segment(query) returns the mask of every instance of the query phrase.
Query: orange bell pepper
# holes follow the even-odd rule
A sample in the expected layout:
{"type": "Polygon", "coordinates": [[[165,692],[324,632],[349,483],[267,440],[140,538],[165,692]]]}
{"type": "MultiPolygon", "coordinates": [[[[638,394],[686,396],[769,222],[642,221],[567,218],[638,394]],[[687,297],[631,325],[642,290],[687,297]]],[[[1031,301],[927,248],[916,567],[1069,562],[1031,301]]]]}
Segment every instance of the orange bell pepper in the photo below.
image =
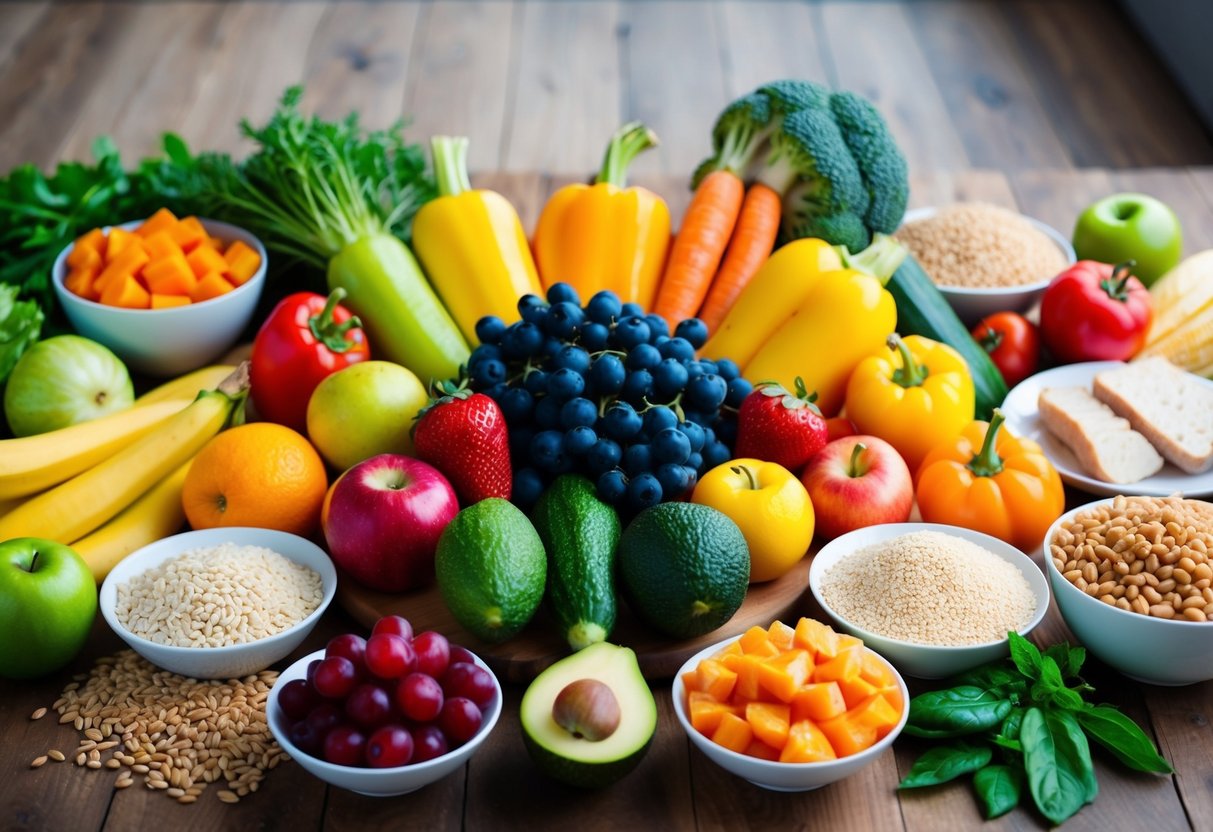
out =
{"type": "Polygon", "coordinates": [[[1027,552],[1039,547],[1048,528],[1064,510],[1064,490],[1059,474],[1035,441],[1017,438],[1001,428],[1005,417],[996,408],[990,423],[978,420],[970,423],[956,439],[939,445],[928,453],[919,470],[916,497],[923,521],[949,524],[971,529],[995,536],[1027,552]]]}

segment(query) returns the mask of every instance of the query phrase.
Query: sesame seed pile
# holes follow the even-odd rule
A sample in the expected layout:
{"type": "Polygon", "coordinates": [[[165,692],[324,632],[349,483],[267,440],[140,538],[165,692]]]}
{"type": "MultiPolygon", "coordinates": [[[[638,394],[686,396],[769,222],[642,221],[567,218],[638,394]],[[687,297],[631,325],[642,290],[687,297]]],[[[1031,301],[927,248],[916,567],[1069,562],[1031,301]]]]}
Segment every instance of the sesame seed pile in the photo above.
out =
{"type": "Polygon", "coordinates": [[[1030,621],[1037,608],[1032,589],[1018,568],[973,542],[938,531],[914,532],[859,549],[841,560],[822,577],[821,592],[828,605],[850,623],[884,637],[920,644],[956,646],[997,642],[1030,621]]]}

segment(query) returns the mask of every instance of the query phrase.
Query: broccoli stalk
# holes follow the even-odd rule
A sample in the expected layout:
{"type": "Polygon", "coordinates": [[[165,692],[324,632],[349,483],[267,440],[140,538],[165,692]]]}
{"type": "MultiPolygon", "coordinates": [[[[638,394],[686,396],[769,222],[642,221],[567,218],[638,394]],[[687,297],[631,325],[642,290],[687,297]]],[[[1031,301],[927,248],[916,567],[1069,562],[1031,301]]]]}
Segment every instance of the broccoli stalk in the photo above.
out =
{"type": "Polygon", "coordinates": [[[753,161],[766,146],[768,139],[778,126],[772,115],[769,103],[765,96],[755,93],[732,102],[719,116],[713,129],[713,142],[714,154],[697,167],[692,178],[692,188],[697,188],[701,180],[709,173],[715,170],[727,170],[744,179],[748,178],[748,171],[753,161]]]}

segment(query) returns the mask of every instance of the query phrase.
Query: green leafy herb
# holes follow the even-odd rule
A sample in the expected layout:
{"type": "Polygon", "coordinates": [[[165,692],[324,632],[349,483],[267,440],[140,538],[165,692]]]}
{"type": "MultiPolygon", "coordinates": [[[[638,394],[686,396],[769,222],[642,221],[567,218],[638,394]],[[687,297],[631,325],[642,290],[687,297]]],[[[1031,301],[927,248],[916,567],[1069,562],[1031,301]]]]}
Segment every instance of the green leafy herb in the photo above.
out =
{"type": "Polygon", "coordinates": [[[976,771],[991,763],[992,751],[987,747],[960,743],[953,745],[935,747],[922,754],[916,761],[907,775],[899,784],[898,788],[904,789],[938,785],[952,780],[962,775],[976,771]]]}
{"type": "Polygon", "coordinates": [[[1023,780],[1022,770],[1017,766],[995,764],[987,766],[974,773],[974,787],[985,808],[985,818],[994,819],[1012,810],[1020,802],[1023,780]]]}
{"type": "Polygon", "coordinates": [[[1021,741],[1024,751],[1024,764],[1030,791],[1036,805],[1044,816],[1054,823],[1062,823],[1094,799],[1098,789],[1087,741],[1074,715],[1070,712],[1029,708],[1025,715],[1021,729],[1021,741]]]}
{"type": "Polygon", "coordinates": [[[28,347],[38,340],[44,318],[42,312],[34,301],[17,301],[18,291],[16,287],[0,284],[0,384],[6,380],[20,357],[28,347]]]}
{"type": "Polygon", "coordinates": [[[1011,710],[1011,711],[1004,720],[1000,729],[1000,735],[1013,740],[1018,740],[1025,710],[1026,709],[1017,707],[1011,710]]]}
{"type": "Polygon", "coordinates": [[[953,688],[921,694],[911,700],[906,732],[914,735],[935,737],[958,736],[981,732],[998,726],[1011,710],[1013,703],[977,686],[959,686],[953,688]]]}
{"type": "Polygon", "coordinates": [[[1044,658],[1050,658],[1056,663],[1063,675],[1068,679],[1078,675],[1082,666],[1085,661],[1086,653],[1085,649],[1081,647],[1071,647],[1064,643],[1058,643],[1048,647],[1043,654],[1044,658]]]}
{"type": "Polygon", "coordinates": [[[1076,713],[1077,719],[1084,731],[1093,739],[1112,753],[1129,768],[1145,772],[1172,773],[1172,767],[1157,751],[1150,739],[1138,725],[1118,710],[1108,705],[1088,706],[1076,713]]]}
{"type": "Polygon", "coordinates": [[[1012,699],[1027,693],[1028,686],[1023,677],[1011,662],[996,662],[979,667],[960,675],[953,680],[956,685],[970,685],[1004,694],[1005,698],[1012,699]]]}
{"type": "Polygon", "coordinates": [[[1040,677],[1043,660],[1039,649],[1029,641],[1016,633],[1010,631],[1009,636],[1010,657],[1021,674],[1031,680],[1035,680],[1040,677]]]}

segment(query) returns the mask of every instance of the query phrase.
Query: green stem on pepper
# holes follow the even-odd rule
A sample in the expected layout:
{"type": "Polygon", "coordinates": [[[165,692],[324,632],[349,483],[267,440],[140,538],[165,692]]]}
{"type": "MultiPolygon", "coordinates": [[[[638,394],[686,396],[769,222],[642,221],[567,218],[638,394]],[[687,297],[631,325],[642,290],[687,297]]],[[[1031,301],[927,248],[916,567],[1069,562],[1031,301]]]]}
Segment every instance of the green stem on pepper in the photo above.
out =
{"type": "Polygon", "coordinates": [[[988,427],[981,449],[970,461],[966,467],[978,477],[992,477],[1002,472],[1004,466],[995,449],[997,434],[1005,420],[1005,416],[1000,409],[995,409],[988,427]]]}
{"type": "Polygon", "coordinates": [[[898,334],[894,333],[888,337],[886,343],[889,348],[900,351],[902,359],[902,366],[894,371],[892,380],[903,388],[921,386],[930,374],[927,367],[918,363],[909,348],[898,334]]]}
{"type": "Polygon", "coordinates": [[[431,148],[438,192],[439,196],[455,196],[472,189],[468,176],[467,157],[469,141],[467,137],[434,136],[431,140],[431,148]]]}
{"type": "Polygon", "coordinates": [[[655,133],[641,122],[631,122],[621,127],[612,137],[608,145],[600,172],[595,179],[595,183],[609,184],[622,188],[626,186],[626,176],[629,165],[639,153],[649,148],[658,146],[659,142],[655,133]]]}

